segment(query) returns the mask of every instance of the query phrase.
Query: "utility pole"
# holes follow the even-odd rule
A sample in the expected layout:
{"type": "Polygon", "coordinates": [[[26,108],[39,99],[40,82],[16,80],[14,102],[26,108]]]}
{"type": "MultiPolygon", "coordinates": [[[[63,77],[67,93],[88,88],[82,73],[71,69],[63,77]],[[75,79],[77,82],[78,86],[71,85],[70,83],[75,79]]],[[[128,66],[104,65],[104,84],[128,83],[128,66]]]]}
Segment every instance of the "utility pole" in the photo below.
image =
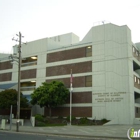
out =
{"type": "Polygon", "coordinates": [[[72,87],[73,79],[72,70],[71,68],[71,72],[70,83],[70,125],[71,127],[72,119],[72,97],[73,85],[72,87]]]}
{"type": "Polygon", "coordinates": [[[18,90],[17,103],[17,133],[19,130],[19,125],[20,119],[19,121],[20,117],[20,86],[21,72],[20,70],[21,66],[21,34],[19,31],[19,42],[18,51],[19,55],[18,60],[19,60],[18,65],[18,90]]]}
{"type": "Polygon", "coordinates": [[[21,67],[21,38],[22,36],[20,32],[19,31],[19,35],[16,35],[19,37],[19,41],[18,39],[15,40],[14,38],[11,40],[14,40],[19,42],[18,49],[18,88],[17,103],[17,120],[16,127],[17,125],[16,130],[18,132],[19,132],[19,128],[20,118],[20,85],[21,73],[21,69],[20,71],[21,67]]]}

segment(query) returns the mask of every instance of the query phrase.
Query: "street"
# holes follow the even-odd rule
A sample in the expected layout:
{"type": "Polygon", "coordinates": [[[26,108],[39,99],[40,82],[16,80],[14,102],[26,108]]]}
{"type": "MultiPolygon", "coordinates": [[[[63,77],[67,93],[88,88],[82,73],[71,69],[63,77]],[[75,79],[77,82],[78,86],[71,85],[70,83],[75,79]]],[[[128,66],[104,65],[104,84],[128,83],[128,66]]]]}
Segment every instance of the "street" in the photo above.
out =
{"type": "MultiPolygon", "coordinates": [[[[4,132],[0,132],[0,140],[81,140],[81,138],[76,138],[70,137],[72,138],[68,137],[70,138],[58,136],[49,136],[45,135],[31,134],[16,133],[4,132]]],[[[82,139],[85,140],[87,139],[82,139]]]]}
{"type": "Polygon", "coordinates": [[[77,138],[73,136],[74,137],[60,136],[51,136],[40,134],[34,133],[30,134],[17,132],[12,133],[14,132],[4,132],[0,131],[0,140],[125,140],[127,139],[123,139],[107,138],[91,138],[93,137],[87,138],[77,138]]]}

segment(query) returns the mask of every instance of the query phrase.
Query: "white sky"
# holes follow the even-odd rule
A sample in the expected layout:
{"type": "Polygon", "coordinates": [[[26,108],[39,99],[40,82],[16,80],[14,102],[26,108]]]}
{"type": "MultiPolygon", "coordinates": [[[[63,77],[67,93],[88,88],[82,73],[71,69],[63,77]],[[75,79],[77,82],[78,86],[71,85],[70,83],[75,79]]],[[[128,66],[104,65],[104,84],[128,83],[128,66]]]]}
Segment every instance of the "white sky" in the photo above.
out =
{"type": "Polygon", "coordinates": [[[17,38],[16,35],[20,31],[24,37],[23,41],[27,42],[42,38],[54,36],[67,33],[72,32],[79,36],[81,40],[86,34],[89,30],[96,22],[105,20],[114,24],[119,25],[127,25],[131,30],[133,43],[140,42],[140,0],[0,0],[0,53],[12,53],[12,46],[18,43],[12,40],[13,37],[17,38]]]}

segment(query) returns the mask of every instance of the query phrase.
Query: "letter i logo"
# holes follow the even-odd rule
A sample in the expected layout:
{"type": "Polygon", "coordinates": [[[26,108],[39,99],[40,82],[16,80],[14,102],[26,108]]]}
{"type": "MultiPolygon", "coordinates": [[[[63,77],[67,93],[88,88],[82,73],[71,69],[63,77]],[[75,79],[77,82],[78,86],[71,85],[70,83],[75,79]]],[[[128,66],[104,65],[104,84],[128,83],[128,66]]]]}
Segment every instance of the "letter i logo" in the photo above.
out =
{"type": "Polygon", "coordinates": [[[131,133],[130,137],[133,138],[134,136],[134,129],[131,129],[131,133]]]}

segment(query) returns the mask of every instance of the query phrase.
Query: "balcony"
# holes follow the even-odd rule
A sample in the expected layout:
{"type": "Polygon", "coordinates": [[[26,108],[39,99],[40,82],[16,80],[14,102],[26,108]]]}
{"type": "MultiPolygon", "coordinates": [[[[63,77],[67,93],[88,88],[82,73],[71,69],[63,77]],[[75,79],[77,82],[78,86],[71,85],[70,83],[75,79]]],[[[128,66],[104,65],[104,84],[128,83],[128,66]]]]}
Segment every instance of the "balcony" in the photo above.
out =
{"type": "Polygon", "coordinates": [[[33,61],[35,62],[22,63],[21,66],[21,67],[30,66],[37,65],[37,61],[33,61]]]}
{"type": "Polygon", "coordinates": [[[35,90],[36,86],[36,81],[30,81],[26,82],[22,82],[21,84],[21,88],[20,86],[21,91],[31,91],[35,90]]]}
{"type": "Polygon", "coordinates": [[[135,103],[136,103],[140,104],[140,94],[136,92],[134,92],[135,103]]]}
{"type": "Polygon", "coordinates": [[[134,96],[135,106],[135,118],[140,118],[140,94],[136,92],[134,92],[134,96]]]}
{"type": "Polygon", "coordinates": [[[140,78],[134,75],[134,87],[140,89],[140,78]]]}
{"type": "Polygon", "coordinates": [[[21,67],[31,66],[36,65],[37,65],[37,56],[33,56],[29,57],[22,59],[21,67]]]}
{"type": "Polygon", "coordinates": [[[132,49],[132,53],[135,58],[139,61],[140,61],[140,54],[139,50],[137,50],[133,45],[132,49]]]}
{"type": "Polygon", "coordinates": [[[138,65],[134,60],[133,62],[133,71],[137,72],[138,71],[140,70],[140,65],[138,65]]]}

